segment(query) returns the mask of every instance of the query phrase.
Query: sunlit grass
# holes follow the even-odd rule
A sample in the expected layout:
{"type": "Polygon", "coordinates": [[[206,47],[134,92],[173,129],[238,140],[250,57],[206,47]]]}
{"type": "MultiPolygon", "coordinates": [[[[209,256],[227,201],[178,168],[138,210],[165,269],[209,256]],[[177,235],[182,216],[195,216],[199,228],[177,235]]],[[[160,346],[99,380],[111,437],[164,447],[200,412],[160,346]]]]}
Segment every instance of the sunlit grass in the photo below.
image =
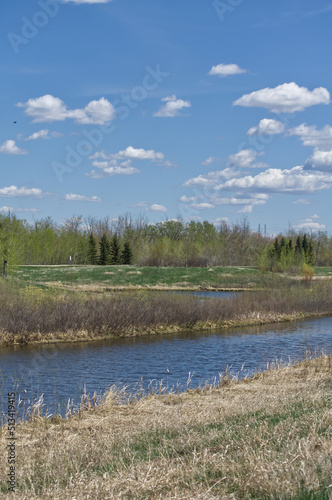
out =
{"type": "MultiPolygon", "coordinates": [[[[259,373],[249,379],[233,380],[222,377],[219,386],[209,386],[179,394],[152,394],[134,399],[124,392],[112,390],[106,394],[100,405],[86,404],[78,414],[66,419],[55,417],[47,419],[36,416],[17,427],[18,471],[18,487],[14,498],[73,499],[117,498],[232,499],[331,499],[332,441],[331,405],[332,401],[332,357],[323,355],[316,359],[308,359],[294,366],[271,366],[267,372],[259,373]]],[[[0,461],[0,475],[2,482],[2,493],[5,493],[6,461],[0,461]]],[[[5,447],[6,427],[0,431],[1,445],[5,447]]]]}

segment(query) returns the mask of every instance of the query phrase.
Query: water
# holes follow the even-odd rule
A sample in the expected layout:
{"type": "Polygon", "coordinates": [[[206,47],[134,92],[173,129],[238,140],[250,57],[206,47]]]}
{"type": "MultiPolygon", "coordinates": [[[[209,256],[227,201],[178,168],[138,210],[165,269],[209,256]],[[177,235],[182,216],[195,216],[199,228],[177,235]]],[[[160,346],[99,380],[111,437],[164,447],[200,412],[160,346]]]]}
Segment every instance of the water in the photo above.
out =
{"type": "Polygon", "coordinates": [[[160,335],[73,344],[66,343],[42,345],[4,347],[0,349],[0,367],[2,375],[2,392],[5,394],[14,390],[21,399],[25,399],[27,403],[44,393],[44,401],[50,412],[54,412],[60,406],[62,414],[69,398],[78,402],[86,384],[87,393],[96,392],[100,394],[115,383],[120,387],[125,385],[134,390],[138,381],[145,389],[151,384],[157,385],[162,381],[164,386],[176,387],[180,390],[185,389],[189,373],[191,374],[191,387],[202,385],[208,380],[211,382],[229,367],[232,373],[238,373],[243,367],[243,373],[249,373],[266,368],[267,363],[283,357],[283,361],[302,359],[307,349],[332,352],[332,318],[322,318],[314,320],[255,327],[245,327],[222,330],[195,332],[184,332],[180,334],[160,335]]]}
{"type": "Polygon", "coordinates": [[[126,385],[133,390],[138,381],[146,389],[151,383],[157,385],[162,381],[165,386],[177,386],[185,389],[189,373],[191,373],[191,387],[203,385],[207,380],[211,381],[230,366],[232,373],[239,372],[244,365],[244,373],[249,373],[266,368],[266,364],[282,357],[284,361],[302,359],[307,349],[332,352],[332,317],[308,321],[213,331],[191,332],[170,335],[129,338],[73,344],[62,344],[4,347],[0,349],[0,367],[2,375],[2,392],[5,394],[14,388],[16,395],[27,402],[44,393],[44,401],[50,412],[54,412],[60,405],[62,413],[69,398],[77,402],[86,384],[86,391],[91,394],[95,391],[100,395],[113,384],[120,386],[126,385]]]}

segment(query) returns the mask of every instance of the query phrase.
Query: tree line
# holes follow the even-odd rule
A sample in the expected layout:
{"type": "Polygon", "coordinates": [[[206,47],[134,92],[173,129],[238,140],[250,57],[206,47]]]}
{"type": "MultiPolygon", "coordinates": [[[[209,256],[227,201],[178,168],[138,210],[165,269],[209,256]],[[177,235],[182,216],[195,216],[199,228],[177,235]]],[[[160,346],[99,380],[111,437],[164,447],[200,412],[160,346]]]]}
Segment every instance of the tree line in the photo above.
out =
{"type": "Polygon", "coordinates": [[[200,222],[176,220],[169,220],[151,225],[144,216],[133,217],[129,214],[125,214],[114,220],[108,218],[98,219],[91,217],[74,216],[65,220],[63,224],[57,224],[49,216],[31,224],[11,214],[0,214],[0,258],[7,260],[9,265],[24,264],[31,265],[46,264],[90,264],[94,265],[131,264],[142,266],[257,266],[278,271],[286,270],[304,263],[309,265],[326,266],[332,265],[332,238],[325,232],[320,232],[309,235],[302,232],[289,231],[285,234],[272,239],[251,229],[248,220],[244,218],[236,224],[229,224],[225,222],[215,225],[207,221],[200,222]]]}

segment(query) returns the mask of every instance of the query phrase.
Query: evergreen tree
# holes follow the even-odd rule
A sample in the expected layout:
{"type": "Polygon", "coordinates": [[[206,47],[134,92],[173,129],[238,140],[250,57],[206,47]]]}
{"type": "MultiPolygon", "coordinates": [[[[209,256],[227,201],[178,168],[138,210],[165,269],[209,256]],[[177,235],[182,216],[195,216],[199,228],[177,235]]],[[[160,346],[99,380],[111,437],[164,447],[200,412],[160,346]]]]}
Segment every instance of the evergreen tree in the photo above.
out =
{"type": "Polygon", "coordinates": [[[275,238],[274,247],[275,252],[276,256],[279,259],[280,258],[281,250],[279,243],[278,238],[275,238]]]}
{"type": "Polygon", "coordinates": [[[110,254],[110,246],[109,241],[106,234],[104,233],[101,238],[99,243],[100,247],[100,251],[98,264],[101,265],[105,265],[109,264],[110,260],[109,256],[110,254]]]}
{"type": "Polygon", "coordinates": [[[114,236],[112,238],[110,248],[110,263],[111,265],[115,265],[120,264],[120,247],[117,235],[115,233],[114,236]]]}
{"type": "Polygon", "coordinates": [[[310,240],[308,244],[308,248],[306,256],[306,263],[311,266],[314,266],[315,262],[315,256],[312,243],[311,240],[310,240]]]}
{"type": "Polygon", "coordinates": [[[301,255],[302,251],[302,240],[300,235],[297,237],[296,244],[295,248],[296,254],[301,255]]]}
{"type": "Polygon", "coordinates": [[[125,241],[123,250],[121,254],[121,260],[122,264],[126,265],[130,265],[132,260],[132,251],[129,242],[126,242],[125,241]]]}
{"type": "Polygon", "coordinates": [[[302,247],[304,252],[305,258],[307,257],[308,249],[309,245],[307,236],[308,235],[304,234],[302,243],[302,247]]]}
{"type": "Polygon", "coordinates": [[[97,256],[97,246],[96,241],[92,233],[90,233],[88,239],[88,263],[92,265],[96,265],[98,261],[97,256]]]}

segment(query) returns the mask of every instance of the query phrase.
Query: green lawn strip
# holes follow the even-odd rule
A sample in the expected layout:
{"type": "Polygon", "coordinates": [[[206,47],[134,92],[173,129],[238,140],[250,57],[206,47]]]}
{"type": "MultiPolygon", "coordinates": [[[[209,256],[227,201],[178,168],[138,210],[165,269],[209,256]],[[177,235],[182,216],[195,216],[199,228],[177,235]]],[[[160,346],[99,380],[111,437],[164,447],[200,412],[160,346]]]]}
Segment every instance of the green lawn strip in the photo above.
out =
{"type": "Polygon", "coordinates": [[[265,278],[258,269],[238,267],[230,268],[221,267],[207,268],[170,268],[123,266],[25,266],[18,266],[15,275],[18,279],[32,284],[46,282],[83,285],[99,284],[111,286],[156,286],[205,287],[219,288],[226,287],[230,288],[253,287],[258,287],[265,278]]]}

